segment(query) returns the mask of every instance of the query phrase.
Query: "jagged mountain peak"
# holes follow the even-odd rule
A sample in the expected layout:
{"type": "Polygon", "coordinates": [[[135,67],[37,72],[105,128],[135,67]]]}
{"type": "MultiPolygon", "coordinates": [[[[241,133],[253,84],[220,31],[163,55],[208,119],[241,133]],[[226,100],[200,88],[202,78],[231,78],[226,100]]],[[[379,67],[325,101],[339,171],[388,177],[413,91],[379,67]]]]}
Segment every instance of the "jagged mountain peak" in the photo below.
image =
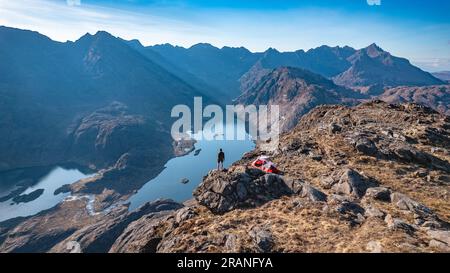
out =
{"type": "Polygon", "coordinates": [[[216,47],[209,43],[198,43],[193,45],[188,49],[197,50],[220,50],[220,49],[216,47]]]}
{"type": "Polygon", "coordinates": [[[269,47],[264,53],[265,57],[266,56],[274,54],[280,54],[280,50],[279,52],[276,48],[269,47]]]}
{"type": "Polygon", "coordinates": [[[373,43],[367,47],[356,51],[354,54],[346,59],[352,64],[348,69],[333,78],[337,84],[362,90],[364,92],[368,92],[374,95],[380,95],[384,88],[405,85],[411,86],[414,85],[437,85],[445,83],[430,74],[411,64],[407,59],[394,56],[380,48],[377,44],[373,43]]]}
{"type": "Polygon", "coordinates": [[[108,32],[106,31],[104,31],[100,30],[102,31],[97,31],[95,34],[87,33],[78,39],[75,43],[81,43],[92,42],[96,41],[96,42],[100,41],[105,42],[118,41],[125,41],[121,39],[114,36],[108,32]]]}
{"type": "Polygon", "coordinates": [[[363,50],[371,57],[377,57],[382,54],[388,52],[386,52],[380,47],[375,43],[372,43],[363,50]]]}
{"type": "Polygon", "coordinates": [[[128,40],[127,43],[131,46],[135,48],[142,48],[144,47],[141,42],[137,39],[131,39],[133,40],[128,40]]]}

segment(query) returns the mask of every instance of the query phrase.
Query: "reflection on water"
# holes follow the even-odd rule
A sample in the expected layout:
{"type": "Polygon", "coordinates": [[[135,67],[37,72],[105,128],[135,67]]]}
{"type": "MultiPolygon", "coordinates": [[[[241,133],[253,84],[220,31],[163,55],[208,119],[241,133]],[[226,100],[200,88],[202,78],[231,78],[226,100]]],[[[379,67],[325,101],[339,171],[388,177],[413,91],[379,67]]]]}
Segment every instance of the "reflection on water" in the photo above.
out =
{"type": "Polygon", "coordinates": [[[28,194],[36,190],[41,189],[45,192],[36,199],[29,202],[16,204],[10,199],[0,203],[0,221],[1,221],[20,216],[27,216],[35,214],[43,210],[49,209],[57,204],[70,194],[68,193],[61,193],[57,195],[54,195],[54,191],[65,184],[70,184],[88,176],[77,169],[72,167],[48,167],[16,170],[15,172],[21,172],[20,174],[16,173],[17,177],[24,178],[21,180],[17,180],[18,184],[14,185],[10,182],[11,174],[0,176],[0,184],[4,184],[0,190],[0,196],[6,196],[17,187],[21,185],[26,188],[21,194],[28,194]]]}
{"type": "MultiPolygon", "coordinates": [[[[221,147],[225,153],[224,168],[241,158],[244,153],[253,149],[255,144],[245,132],[245,125],[240,124],[235,127],[235,135],[242,134],[247,137],[243,140],[222,140],[224,133],[210,135],[205,139],[199,139],[199,133],[192,136],[197,139],[194,151],[187,155],[169,160],[166,164],[164,169],[158,176],[147,183],[134,195],[130,197],[130,211],[147,202],[162,198],[169,198],[179,202],[192,198],[192,192],[208,172],[217,167],[217,153],[221,147]]],[[[4,199],[0,204],[0,222],[15,217],[33,215],[56,205],[65,199],[78,199],[82,198],[87,200],[87,209],[90,215],[98,214],[93,209],[94,196],[70,196],[70,193],[62,193],[54,195],[55,190],[65,184],[70,184],[89,176],[86,170],[80,171],[79,167],[58,166],[56,167],[47,167],[31,168],[11,171],[7,173],[0,173],[0,200],[4,199]],[[15,204],[8,196],[18,190],[22,195],[31,193],[39,189],[44,189],[43,194],[33,201],[15,204]]],[[[229,132],[231,125],[226,125],[223,133],[229,132]]],[[[116,204],[104,211],[106,212],[118,205],[116,204]]]]}
{"type": "MultiPolygon", "coordinates": [[[[197,153],[195,151],[185,156],[174,158],[167,162],[164,169],[158,176],[147,183],[134,195],[128,200],[130,203],[130,211],[149,201],[155,200],[159,198],[169,198],[181,202],[192,198],[192,192],[202,180],[203,176],[213,169],[217,167],[217,153],[221,147],[225,153],[225,158],[224,167],[227,167],[241,158],[244,153],[254,149],[254,144],[248,135],[244,140],[218,140],[224,137],[217,134],[212,137],[215,140],[199,140],[195,145],[197,153]],[[187,184],[181,183],[185,178],[189,180],[187,184]]],[[[245,133],[245,126],[237,125],[235,132],[245,133]]],[[[225,132],[230,129],[232,125],[225,125],[225,132]]]]}

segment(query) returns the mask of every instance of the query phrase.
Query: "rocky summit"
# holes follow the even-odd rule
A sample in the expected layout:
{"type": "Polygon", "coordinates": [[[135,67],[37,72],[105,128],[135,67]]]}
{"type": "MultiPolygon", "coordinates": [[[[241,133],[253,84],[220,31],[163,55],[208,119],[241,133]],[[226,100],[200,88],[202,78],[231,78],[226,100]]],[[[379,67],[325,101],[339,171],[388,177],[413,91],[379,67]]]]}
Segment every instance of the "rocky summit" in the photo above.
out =
{"type": "Polygon", "coordinates": [[[450,228],[449,199],[450,179],[450,118],[428,108],[414,104],[392,105],[378,100],[353,107],[337,106],[319,106],[304,116],[292,131],[283,135],[277,150],[270,156],[285,175],[264,174],[248,166],[252,160],[265,153],[257,148],[245,156],[226,172],[211,171],[193,193],[198,203],[193,208],[197,215],[177,227],[161,241],[158,251],[171,252],[385,252],[449,252],[450,228]]]}
{"type": "MultiPolygon", "coordinates": [[[[390,104],[380,101],[373,101],[351,107],[335,105],[319,106],[303,117],[294,129],[282,135],[277,149],[268,154],[257,147],[224,171],[211,170],[193,193],[194,198],[182,204],[167,200],[157,200],[129,213],[124,204],[106,214],[98,214],[88,217],[82,213],[75,217],[61,216],[61,209],[50,210],[25,219],[14,219],[1,224],[0,250],[10,252],[38,251],[65,252],[73,251],[68,245],[75,240],[83,252],[310,252],[450,252],[450,118],[429,108],[413,104],[390,104]],[[284,175],[267,174],[250,166],[251,162],[260,155],[268,155],[284,175]],[[60,219],[61,224],[56,228],[48,228],[48,219],[60,219]],[[80,219],[73,224],[63,219],[80,219]]],[[[59,206],[79,206],[76,201],[64,202],[59,206]]]]}

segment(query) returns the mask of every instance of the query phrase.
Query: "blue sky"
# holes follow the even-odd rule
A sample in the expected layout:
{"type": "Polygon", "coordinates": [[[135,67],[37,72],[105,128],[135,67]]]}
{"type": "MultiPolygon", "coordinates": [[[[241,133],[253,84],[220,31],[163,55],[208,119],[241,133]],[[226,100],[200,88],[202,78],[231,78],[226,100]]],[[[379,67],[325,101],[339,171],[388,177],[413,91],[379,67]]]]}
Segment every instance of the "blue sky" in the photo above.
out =
{"type": "Polygon", "coordinates": [[[13,0],[0,0],[0,24],[10,26],[36,30],[58,41],[75,40],[86,32],[94,33],[98,30],[106,30],[113,34],[127,39],[136,38],[146,45],[157,44],[166,42],[187,47],[199,42],[208,42],[216,46],[244,46],[253,51],[263,51],[269,47],[274,47],[281,51],[312,48],[325,44],[332,46],[338,45],[342,46],[347,45],[357,48],[365,47],[373,42],[395,55],[408,58],[414,64],[428,71],[450,70],[450,1],[386,0],[296,0],[275,1],[271,0],[173,0],[13,0]]]}

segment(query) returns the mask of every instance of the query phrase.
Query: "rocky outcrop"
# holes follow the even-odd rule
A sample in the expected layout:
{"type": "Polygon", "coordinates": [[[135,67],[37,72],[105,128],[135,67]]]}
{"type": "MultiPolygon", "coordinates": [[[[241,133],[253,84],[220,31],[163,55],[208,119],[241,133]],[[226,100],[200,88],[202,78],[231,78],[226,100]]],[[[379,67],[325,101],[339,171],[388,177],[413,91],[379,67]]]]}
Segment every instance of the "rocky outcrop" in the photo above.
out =
{"type": "Polygon", "coordinates": [[[184,222],[196,216],[197,215],[194,209],[190,207],[184,207],[175,211],[167,211],[148,214],[133,222],[129,225],[117,239],[112,246],[109,252],[130,253],[154,253],[158,251],[160,242],[168,236],[176,228],[184,222]]]}
{"type": "Polygon", "coordinates": [[[255,226],[256,227],[252,228],[249,234],[253,241],[257,246],[258,250],[262,252],[270,252],[274,244],[274,239],[273,239],[271,231],[267,228],[263,228],[255,226]]]}
{"type": "Polygon", "coordinates": [[[371,187],[373,188],[368,188],[366,191],[365,197],[370,198],[374,198],[372,199],[388,202],[392,201],[391,200],[391,192],[388,188],[382,187],[371,187]]]}
{"type": "MultiPolygon", "coordinates": [[[[131,114],[126,105],[119,102],[114,102],[106,107],[97,110],[84,117],[76,124],[72,125],[74,128],[70,135],[73,138],[71,147],[71,151],[76,162],[95,165],[99,169],[113,165],[122,155],[133,150],[145,150],[152,146],[147,142],[154,139],[152,124],[144,116],[131,114]]],[[[165,146],[171,143],[164,142],[165,146]]]]}
{"type": "Polygon", "coordinates": [[[443,114],[450,115],[450,85],[445,85],[421,86],[405,86],[397,87],[385,90],[378,98],[389,103],[415,103],[427,106],[443,114]]]}
{"type": "Polygon", "coordinates": [[[283,176],[266,175],[248,165],[259,155],[268,153],[257,149],[248,153],[225,172],[210,172],[194,193],[199,206],[194,217],[171,230],[168,235],[162,236],[156,251],[167,252],[242,252],[401,252],[423,252],[448,251],[448,236],[450,216],[448,210],[450,185],[445,182],[450,170],[447,165],[450,159],[449,145],[446,140],[450,134],[450,119],[428,108],[414,104],[392,105],[379,101],[375,101],[354,107],[334,106],[317,107],[301,119],[298,125],[290,132],[282,135],[277,150],[270,154],[271,158],[283,172],[283,176]]]}
{"type": "Polygon", "coordinates": [[[352,169],[345,169],[342,174],[338,182],[331,187],[336,193],[351,195],[357,198],[363,197],[366,191],[369,186],[369,183],[365,177],[364,177],[356,171],[352,169]]]}
{"type": "Polygon", "coordinates": [[[136,210],[131,212],[122,214],[117,217],[109,217],[92,225],[90,225],[75,232],[52,248],[51,251],[58,252],[64,252],[68,251],[67,246],[69,242],[76,242],[79,244],[81,252],[94,253],[104,253],[109,251],[118,237],[122,234],[129,224],[145,215],[148,218],[157,218],[161,217],[168,212],[176,210],[182,207],[182,205],[170,200],[158,200],[156,201],[147,203],[136,210]]]}
{"type": "Polygon", "coordinates": [[[439,230],[429,230],[427,234],[433,239],[429,242],[430,247],[432,247],[442,251],[449,252],[450,250],[450,231],[446,230],[445,231],[439,230]]]}
{"type": "Polygon", "coordinates": [[[237,208],[254,207],[292,192],[281,177],[275,174],[265,174],[261,171],[257,170],[247,170],[248,171],[240,172],[237,170],[229,170],[228,172],[218,171],[212,171],[208,174],[200,185],[196,189],[193,194],[197,201],[201,204],[207,207],[214,213],[223,213],[237,208]]]}
{"type": "Polygon", "coordinates": [[[131,223],[115,241],[109,250],[109,252],[116,253],[155,253],[159,244],[167,231],[171,230],[162,228],[174,223],[173,212],[167,212],[163,213],[154,213],[143,217],[131,223]]]}

